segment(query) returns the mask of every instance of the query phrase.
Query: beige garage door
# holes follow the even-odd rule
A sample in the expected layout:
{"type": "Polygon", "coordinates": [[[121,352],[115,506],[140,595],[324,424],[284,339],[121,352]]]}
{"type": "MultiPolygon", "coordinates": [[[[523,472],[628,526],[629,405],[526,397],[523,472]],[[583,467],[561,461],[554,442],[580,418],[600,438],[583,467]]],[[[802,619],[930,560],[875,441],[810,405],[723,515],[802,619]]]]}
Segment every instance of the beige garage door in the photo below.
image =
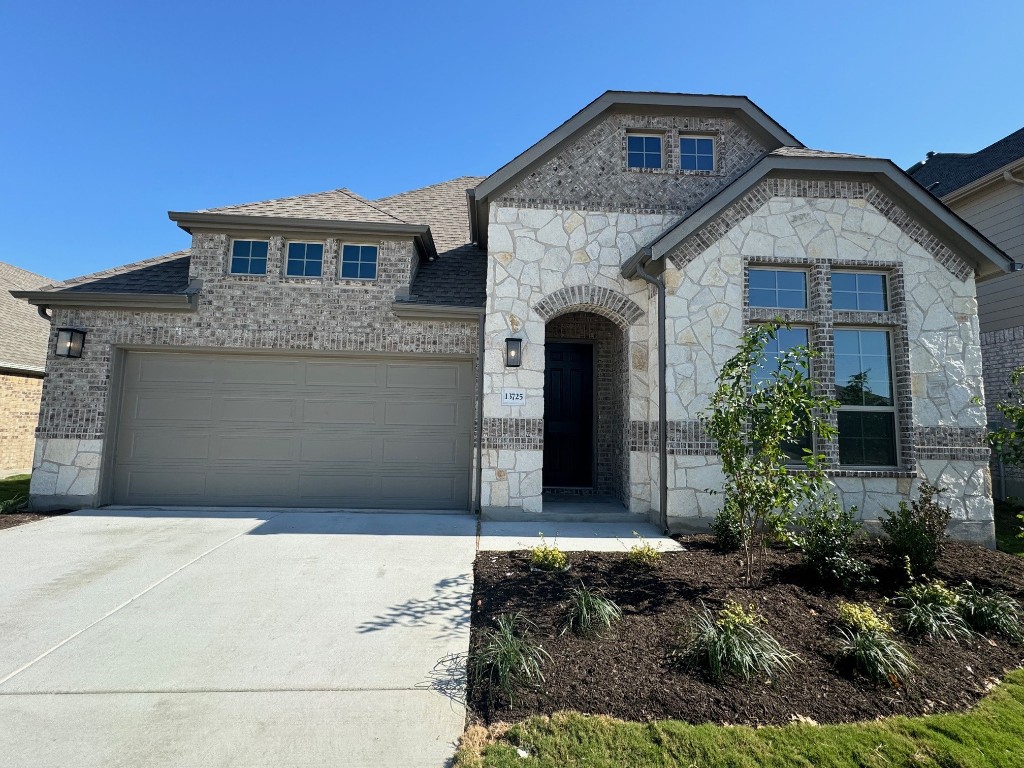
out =
{"type": "Polygon", "coordinates": [[[125,354],[113,473],[113,502],[120,504],[239,505],[427,509],[468,509],[473,401],[473,372],[471,362],[372,357],[336,357],[129,352],[125,354]]]}

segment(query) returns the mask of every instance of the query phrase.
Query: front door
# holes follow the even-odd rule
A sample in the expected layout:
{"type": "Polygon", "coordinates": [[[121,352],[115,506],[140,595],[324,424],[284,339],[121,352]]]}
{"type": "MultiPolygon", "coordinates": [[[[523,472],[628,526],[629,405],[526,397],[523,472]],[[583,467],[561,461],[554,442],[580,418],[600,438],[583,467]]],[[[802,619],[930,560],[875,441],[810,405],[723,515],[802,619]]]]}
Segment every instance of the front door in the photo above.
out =
{"type": "Polygon", "coordinates": [[[545,402],[543,483],[544,487],[593,487],[594,402],[593,345],[563,342],[548,342],[545,348],[545,402]]]}

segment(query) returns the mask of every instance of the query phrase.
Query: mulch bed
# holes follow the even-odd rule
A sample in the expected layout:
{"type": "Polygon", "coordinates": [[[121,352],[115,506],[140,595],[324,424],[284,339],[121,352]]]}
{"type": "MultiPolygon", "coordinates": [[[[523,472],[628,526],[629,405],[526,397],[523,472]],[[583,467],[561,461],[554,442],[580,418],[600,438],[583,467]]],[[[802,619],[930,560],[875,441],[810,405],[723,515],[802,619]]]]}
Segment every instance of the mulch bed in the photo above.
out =
{"type": "MultiPolygon", "coordinates": [[[[801,718],[830,723],[965,709],[977,701],[1007,670],[1024,665],[1024,648],[1000,638],[975,637],[960,642],[906,643],[919,667],[916,678],[903,689],[880,688],[865,680],[840,673],[834,666],[834,612],[840,599],[872,602],[876,607],[898,587],[897,575],[886,572],[876,544],[866,544],[863,556],[874,565],[880,585],[841,595],[821,588],[816,578],[801,567],[798,553],[780,549],[769,552],[763,585],[750,589],[743,587],[741,555],[716,552],[711,536],[680,537],[685,552],[667,553],[657,570],[648,572],[630,567],[622,553],[569,553],[570,570],[561,574],[530,570],[528,552],[480,552],[476,561],[470,652],[479,646],[482,631],[498,614],[519,611],[538,626],[534,636],[552,657],[544,666],[545,682],[540,690],[519,695],[512,707],[498,695],[491,704],[484,686],[471,678],[467,697],[473,719],[485,723],[516,720],[567,709],[637,721],[672,718],[697,723],[782,724],[801,718]],[[800,655],[791,675],[767,682],[711,681],[698,672],[671,667],[667,653],[700,599],[716,610],[727,599],[755,605],[766,619],[766,627],[786,648],[800,655]],[[593,640],[562,633],[568,588],[580,582],[601,589],[623,609],[624,618],[602,637],[593,640]]],[[[979,588],[1000,588],[1024,602],[1024,561],[1007,554],[949,541],[936,574],[953,586],[970,579],[979,588]]]]}
{"type": "Polygon", "coordinates": [[[12,513],[0,515],[0,530],[10,528],[27,523],[29,523],[59,515],[66,514],[68,510],[46,513],[12,513]]]}

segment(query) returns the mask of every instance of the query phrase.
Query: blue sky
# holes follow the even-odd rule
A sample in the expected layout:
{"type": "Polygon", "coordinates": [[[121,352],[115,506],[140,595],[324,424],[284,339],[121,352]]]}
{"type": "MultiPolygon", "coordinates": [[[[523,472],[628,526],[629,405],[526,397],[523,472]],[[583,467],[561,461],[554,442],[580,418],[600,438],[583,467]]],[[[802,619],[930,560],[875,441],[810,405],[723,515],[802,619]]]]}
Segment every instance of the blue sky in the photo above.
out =
{"type": "Polygon", "coordinates": [[[1023,60],[1014,33],[1024,26],[1024,5],[1019,2],[686,2],[533,2],[264,2],[20,2],[0,0],[0,226],[0,259],[59,280],[187,247],[189,237],[166,218],[165,213],[345,187],[372,198],[466,174],[489,174],[608,89],[746,94],[808,146],[890,157],[905,168],[929,151],[975,151],[1024,125],[1023,60]]]}

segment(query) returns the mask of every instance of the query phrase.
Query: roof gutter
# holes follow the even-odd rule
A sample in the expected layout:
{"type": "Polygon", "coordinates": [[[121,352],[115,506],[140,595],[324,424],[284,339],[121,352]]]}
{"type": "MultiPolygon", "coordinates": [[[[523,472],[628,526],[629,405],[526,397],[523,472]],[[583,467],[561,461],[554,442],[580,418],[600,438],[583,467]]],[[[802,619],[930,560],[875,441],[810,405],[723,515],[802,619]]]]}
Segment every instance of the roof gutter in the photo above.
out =
{"type": "Polygon", "coordinates": [[[160,311],[191,311],[195,309],[194,297],[196,293],[189,294],[183,293],[171,294],[116,293],[67,290],[63,291],[11,291],[11,295],[40,308],[40,315],[50,319],[42,310],[54,307],[75,307],[122,310],[126,309],[160,311]]]}
{"type": "Polygon", "coordinates": [[[397,316],[401,318],[425,320],[438,320],[476,322],[478,318],[483,317],[485,310],[481,307],[471,307],[428,304],[418,304],[402,301],[393,301],[391,307],[392,311],[397,316]]]}

